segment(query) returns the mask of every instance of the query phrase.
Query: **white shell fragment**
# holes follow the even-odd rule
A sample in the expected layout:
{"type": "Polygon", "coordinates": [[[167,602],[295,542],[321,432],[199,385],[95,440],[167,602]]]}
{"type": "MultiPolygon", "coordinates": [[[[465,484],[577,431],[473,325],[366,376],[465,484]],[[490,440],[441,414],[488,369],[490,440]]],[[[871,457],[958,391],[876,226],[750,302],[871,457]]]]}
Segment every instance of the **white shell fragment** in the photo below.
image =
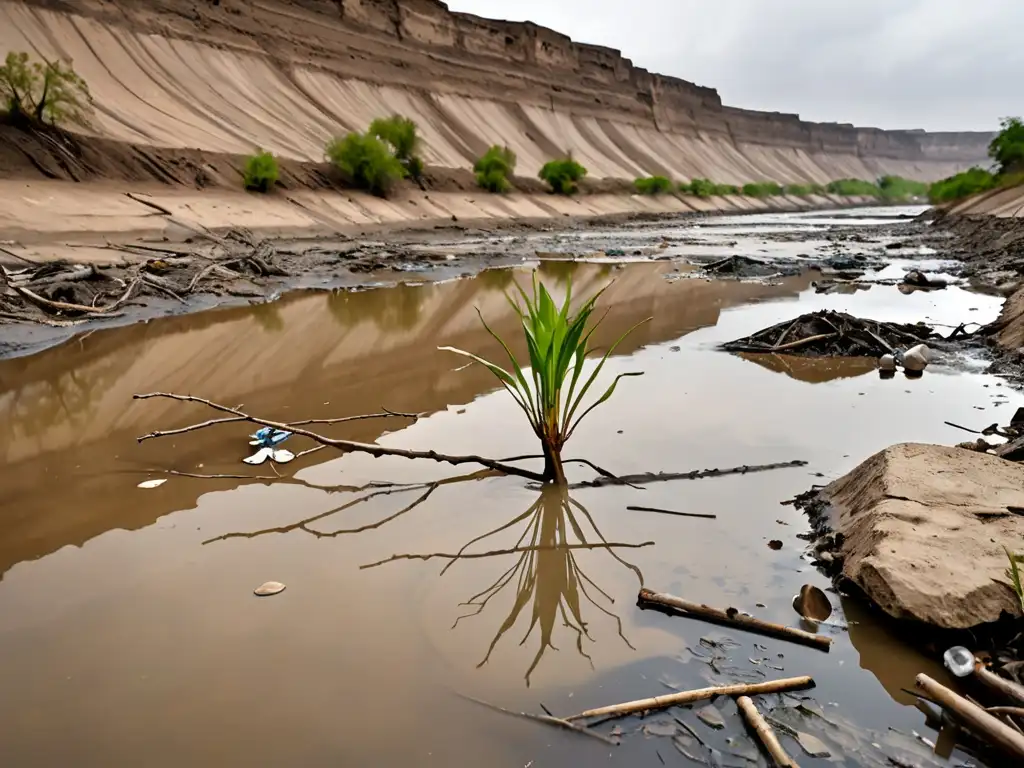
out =
{"type": "Polygon", "coordinates": [[[267,459],[272,457],[275,449],[267,447],[268,448],[263,448],[251,456],[243,459],[243,462],[250,465],[259,465],[265,462],[267,459]]]}
{"type": "Polygon", "coordinates": [[[274,581],[268,581],[255,589],[253,593],[257,596],[270,596],[278,594],[286,589],[286,585],[282,583],[274,581]]]}
{"type": "Polygon", "coordinates": [[[896,363],[894,355],[890,354],[884,354],[879,359],[879,370],[886,371],[896,371],[896,363]]]}
{"type": "Polygon", "coordinates": [[[149,489],[156,488],[164,484],[167,480],[165,477],[160,479],[155,479],[144,481],[138,484],[137,488],[149,489]]]}
{"type": "Polygon", "coordinates": [[[278,463],[287,463],[293,460],[296,456],[291,452],[284,449],[278,449],[280,450],[275,450],[272,456],[273,460],[278,463]]]}

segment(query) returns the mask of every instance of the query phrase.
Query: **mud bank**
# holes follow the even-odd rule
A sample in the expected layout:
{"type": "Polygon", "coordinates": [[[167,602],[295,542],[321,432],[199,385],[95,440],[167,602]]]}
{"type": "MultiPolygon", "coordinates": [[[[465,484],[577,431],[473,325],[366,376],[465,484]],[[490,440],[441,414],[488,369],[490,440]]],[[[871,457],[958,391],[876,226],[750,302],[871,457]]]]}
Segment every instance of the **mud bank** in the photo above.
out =
{"type": "MultiPolygon", "coordinates": [[[[488,267],[520,264],[557,247],[559,238],[585,237],[588,228],[606,228],[604,239],[559,258],[672,259],[670,238],[653,233],[643,238],[644,227],[700,226],[700,220],[740,213],[793,211],[835,206],[836,198],[724,198],[653,197],[591,194],[574,197],[514,194],[500,196],[413,192],[389,200],[328,190],[258,195],[214,190],[190,191],[147,188],[144,194],[113,186],[56,182],[0,182],[0,197],[9,203],[0,216],[0,259],[8,285],[0,295],[3,354],[23,354],[94,326],[130,323],[158,316],[208,309],[214,306],[272,300],[291,290],[353,288],[407,281],[434,281],[472,274],[488,267]],[[531,241],[538,235],[549,238],[549,243],[531,241]]],[[[799,273],[821,262],[811,261],[786,271],[799,273]]]]}
{"type": "Polygon", "coordinates": [[[453,13],[436,0],[270,0],[259,3],[225,0],[216,3],[66,0],[62,2],[4,2],[0,2],[0,49],[33,51],[46,57],[69,57],[89,84],[99,106],[94,128],[97,136],[128,143],[246,155],[256,144],[292,160],[319,162],[327,139],[340,132],[363,129],[375,117],[398,112],[416,120],[425,139],[428,165],[467,169],[489,144],[506,144],[518,154],[521,173],[532,177],[551,156],[571,150],[596,178],[630,178],[661,173],[680,180],[704,176],[723,184],[763,180],[824,183],[843,177],[874,178],[887,173],[930,181],[982,161],[991,134],[890,131],[802,121],[795,115],[759,112],[724,106],[716,90],[639,69],[617,51],[574,42],[553,30],[453,13]]]}

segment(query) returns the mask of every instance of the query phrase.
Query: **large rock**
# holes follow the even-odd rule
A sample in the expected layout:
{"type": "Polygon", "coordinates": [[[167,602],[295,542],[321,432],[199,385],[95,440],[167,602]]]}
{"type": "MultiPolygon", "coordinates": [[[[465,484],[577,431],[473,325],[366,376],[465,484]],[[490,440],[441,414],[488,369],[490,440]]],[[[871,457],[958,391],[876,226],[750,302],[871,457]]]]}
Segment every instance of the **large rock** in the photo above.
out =
{"type": "Polygon", "coordinates": [[[879,452],[825,489],[819,497],[831,503],[831,528],[842,535],[843,574],[863,589],[867,596],[893,617],[922,621],[943,628],[967,628],[998,619],[1003,611],[1020,615],[1020,605],[1005,574],[1007,562],[1003,547],[1024,551],[1024,516],[1009,511],[1009,507],[1024,508],[1024,466],[968,450],[935,445],[899,444],[879,452]]]}

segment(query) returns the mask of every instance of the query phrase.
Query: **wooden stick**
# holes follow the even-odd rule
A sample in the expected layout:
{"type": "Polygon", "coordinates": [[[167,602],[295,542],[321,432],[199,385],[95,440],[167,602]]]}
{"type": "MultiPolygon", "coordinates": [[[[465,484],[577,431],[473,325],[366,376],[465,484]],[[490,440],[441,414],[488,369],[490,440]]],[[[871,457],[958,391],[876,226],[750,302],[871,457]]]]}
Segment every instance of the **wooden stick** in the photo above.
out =
{"type": "Polygon", "coordinates": [[[758,711],[752,700],[747,696],[742,696],[737,699],[738,707],[749,725],[755,732],[777,766],[781,768],[799,768],[798,764],[785,752],[771,727],[764,719],[758,711]]]}
{"type": "Polygon", "coordinates": [[[726,611],[691,602],[672,595],[654,592],[643,587],[639,592],[638,601],[642,608],[651,605],[675,610],[685,615],[741,628],[758,633],[777,637],[828,651],[832,642],[832,638],[798,629],[768,622],[749,616],[741,614],[733,609],[726,611]]]}
{"type": "Polygon", "coordinates": [[[749,684],[736,684],[712,687],[659,696],[593,709],[565,718],[569,721],[611,715],[618,717],[642,711],[652,711],[709,699],[719,695],[736,696],[750,696],[810,688],[814,686],[813,678],[807,676],[749,684]]]}
{"type": "Polygon", "coordinates": [[[840,334],[834,333],[828,333],[813,336],[802,339],[779,346],[773,347],[771,352],[780,352],[798,348],[819,341],[834,338],[840,334]]]}
{"type": "Polygon", "coordinates": [[[1007,754],[1019,760],[1024,760],[1024,736],[982,708],[972,703],[924,674],[919,674],[916,679],[917,686],[964,723],[975,733],[984,738],[1007,754]]]}
{"type": "Polygon", "coordinates": [[[625,508],[630,511],[651,512],[684,517],[710,519],[717,519],[717,515],[713,514],[693,513],[682,512],[650,507],[630,505],[625,508]]]}
{"type": "Polygon", "coordinates": [[[997,706],[986,708],[988,712],[995,715],[1000,714],[1020,717],[1024,717],[1024,707],[997,706]]]}
{"type": "Polygon", "coordinates": [[[1016,702],[1024,704],[1024,687],[1018,684],[997,675],[980,663],[976,663],[974,677],[985,686],[1016,702]]]}

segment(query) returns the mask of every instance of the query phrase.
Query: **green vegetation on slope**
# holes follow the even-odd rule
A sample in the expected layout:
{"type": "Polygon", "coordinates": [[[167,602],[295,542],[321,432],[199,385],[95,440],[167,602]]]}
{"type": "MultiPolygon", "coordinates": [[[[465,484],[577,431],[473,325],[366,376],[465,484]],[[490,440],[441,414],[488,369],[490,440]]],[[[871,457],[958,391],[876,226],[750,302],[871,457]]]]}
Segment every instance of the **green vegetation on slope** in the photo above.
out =
{"type": "Polygon", "coordinates": [[[396,183],[406,175],[406,169],[393,153],[390,147],[383,141],[370,133],[362,134],[354,132],[331,140],[326,147],[326,154],[331,163],[341,172],[347,182],[358,188],[363,189],[377,196],[386,197],[396,183]]]}
{"type": "Polygon", "coordinates": [[[508,178],[513,175],[517,161],[516,154],[509,148],[505,146],[493,145],[474,163],[474,171],[477,184],[482,188],[493,193],[503,193],[508,191],[511,185],[508,178]]]}
{"type": "Polygon", "coordinates": [[[1018,117],[1009,117],[1001,120],[1001,130],[989,145],[989,154],[996,166],[995,172],[976,166],[932,184],[929,193],[929,198],[932,203],[938,204],[956,201],[998,187],[1005,187],[1024,184],[1024,122],[1018,117]]]}
{"type": "Polygon", "coordinates": [[[666,177],[662,176],[652,176],[648,177],[637,178],[634,182],[634,187],[639,194],[646,195],[658,195],[667,194],[673,191],[674,185],[672,181],[666,177]]]}
{"type": "Polygon", "coordinates": [[[569,155],[565,158],[549,161],[540,170],[538,177],[549,184],[554,194],[571,195],[578,191],[578,183],[587,173],[587,169],[575,160],[569,155]]]}
{"type": "Polygon", "coordinates": [[[11,51],[7,55],[4,63],[0,68],[0,98],[8,115],[16,122],[25,120],[48,121],[52,124],[75,124],[88,127],[92,99],[86,82],[75,72],[70,64],[59,61],[31,62],[27,53],[11,51]]]}
{"type": "Polygon", "coordinates": [[[421,143],[418,133],[416,123],[410,119],[397,114],[387,118],[378,118],[373,120],[368,130],[368,134],[390,144],[394,156],[405,169],[407,175],[417,181],[422,177],[425,165],[420,155],[421,143]]]}
{"type": "Polygon", "coordinates": [[[266,192],[270,190],[279,179],[279,168],[277,160],[272,153],[260,149],[253,155],[247,158],[243,173],[244,188],[251,191],[266,192]]]}

